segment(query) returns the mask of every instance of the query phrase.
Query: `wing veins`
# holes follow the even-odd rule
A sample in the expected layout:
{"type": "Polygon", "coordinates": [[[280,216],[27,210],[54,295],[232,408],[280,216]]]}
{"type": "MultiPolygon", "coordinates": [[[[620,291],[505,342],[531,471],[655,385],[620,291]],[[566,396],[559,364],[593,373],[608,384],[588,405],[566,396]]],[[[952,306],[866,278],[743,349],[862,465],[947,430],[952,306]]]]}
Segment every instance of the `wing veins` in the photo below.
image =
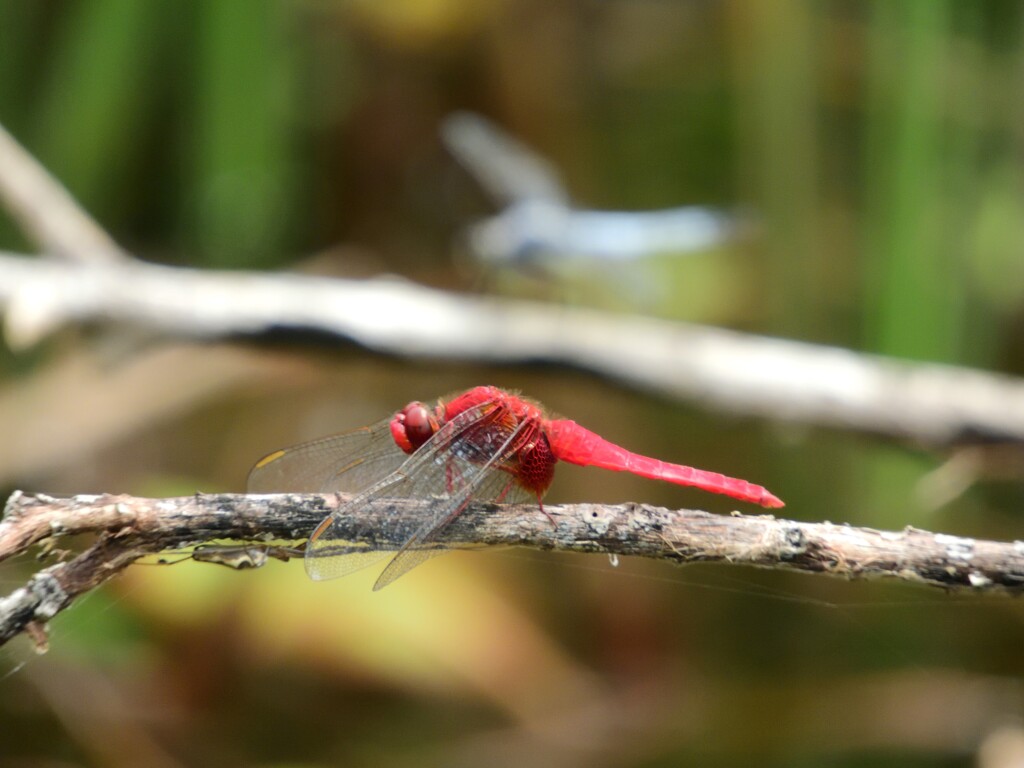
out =
{"type": "Polygon", "coordinates": [[[374,589],[379,589],[429,558],[443,553],[448,549],[425,547],[464,509],[472,494],[486,478],[494,476],[488,471],[512,455],[531,422],[527,421],[517,423],[496,451],[483,463],[474,465],[471,459],[456,454],[455,459],[443,456],[443,451],[452,446],[469,430],[486,426],[488,421],[497,421],[505,411],[499,402],[490,401],[458,415],[439,430],[429,443],[412,455],[393,472],[359,493],[333,514],[309,540],[305,562],[307,572],[315,579],[331,578],[359,570],[387,556],[392,550],[377,550],[372,543],[359,543],[366,531],[357,528],[344,544],[330,545],[332,523],[344,513],[377,497],[382,497],[389,488],[413,481],[425,465],[445,466],[434,471],[451,472],[451,463],[468,465],[470,472],[459,466],[458,486],[448,499],[439,503],[443,505],[442,513],[430,515],[405,541],[381,574],[374,589]],[[334,562],[343,560],[348,564],[341,568],[334,562]]]}
{"type": "MultiPolygon", "coordinates": [[[[425,544],[434,539],[463,511],[470,501],[472,493],[488,475],[488,470],[497,463],[504,462],[514,451],[514,442],[526,429],[530,422],[520,421],[505,441],[484,464],[480,465],[474,474],[455,497],[450,511],[439,520],[428,520],[410,537],[381,573],[373,589],[377,591],[428,559],[442,553],[445,549],[421,549],[421,545],[425,544]]],[[[461,430],[463,432],[482,421],[484,417],[494,414],[500,415],[500,409],[489,408],[479,419],[461,430]]]]}

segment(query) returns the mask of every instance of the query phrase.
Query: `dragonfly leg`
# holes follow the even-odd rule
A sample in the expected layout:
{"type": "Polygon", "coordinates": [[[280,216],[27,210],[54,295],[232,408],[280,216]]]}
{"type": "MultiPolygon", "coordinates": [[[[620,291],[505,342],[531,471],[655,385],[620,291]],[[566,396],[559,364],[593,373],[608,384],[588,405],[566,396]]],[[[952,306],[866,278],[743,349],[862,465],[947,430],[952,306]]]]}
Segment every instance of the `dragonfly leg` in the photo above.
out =
{"type": "MultiPolygon", "coordinates": [[[[495,503],[502,503],[516,482],[513,478],[495,499],[495,503]]],[[[557,531],[557,524],[553,517],[543,508],[542,498],[539,494],[537,499],[540,512],[546,516],[553,526],[557,531]]]]}
{"type": "Polygon", "coordinates": [[[496,498],[494,503],[502,503],[507,496],[514,484],[515,480],[510,480],[496,498]]]}
{"type": "Polygon", "coordinates": [[[541,513],[545,515],[551,523],[553,528],[557,531],[557,524],[554,518],[544,509],[542,501],[540,497],[538,497],[538,505],[541,513]]]}

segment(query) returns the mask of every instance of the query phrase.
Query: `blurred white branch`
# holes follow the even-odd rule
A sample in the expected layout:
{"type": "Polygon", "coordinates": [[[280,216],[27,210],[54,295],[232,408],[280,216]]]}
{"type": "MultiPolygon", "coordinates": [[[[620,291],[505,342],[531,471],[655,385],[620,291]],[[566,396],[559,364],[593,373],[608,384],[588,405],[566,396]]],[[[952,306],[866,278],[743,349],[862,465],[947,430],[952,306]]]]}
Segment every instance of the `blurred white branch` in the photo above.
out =
{"type": "Polygon", "coordinates": [[[7,340],[15,347],[26,347],[63,322],[115,321],[179,336],[213,339],[283,328],[312,330],[342,338],[378,352],[408,357],[467,360],[502,364],[544,362],[569,365],[663,395],[690,400],[733,413],[889,435],[937,446],[984,440],[1024,441],[1024,381],[958,367],[901,362],[840,349],[659,320],[530,302],[510,301],[437,291],[395,279],[355,281],[290,274],[204,271],[153,265],[131,260],[116,264],[88,265],[0,253],[0,307],[5,308],[7,340]]]}
{"type": "MultiPolygon", "coordinates": [[[[7,342],[15,349],[29,347],[63,324],[110,321],[178,336],[206,339],[259,334],[278,328],[310,330],[332,335],[385,354],[508,364],[542,362],[569,365],[670,397],[692,400],[733,413],[896,436],[935,446],[984,441],[1024,442],[1024,381],[956,367],[901,362],[849,351],[653,319],[558,306],[442,292],[395,279],[355,281],[291,274],[205,271],[148,264],[124,254],[52,178],[7,133],[0,133],[0,194],[22,226],[50,251],[62,253],[64,260],[0,252],[0,300],[7,342]]],[[[535,177],[508,187],[505,196],[552,186],[542,160],[519,163],[535,177]]],[[[462,124],[482,148],[479,120],[462,124]]]]}

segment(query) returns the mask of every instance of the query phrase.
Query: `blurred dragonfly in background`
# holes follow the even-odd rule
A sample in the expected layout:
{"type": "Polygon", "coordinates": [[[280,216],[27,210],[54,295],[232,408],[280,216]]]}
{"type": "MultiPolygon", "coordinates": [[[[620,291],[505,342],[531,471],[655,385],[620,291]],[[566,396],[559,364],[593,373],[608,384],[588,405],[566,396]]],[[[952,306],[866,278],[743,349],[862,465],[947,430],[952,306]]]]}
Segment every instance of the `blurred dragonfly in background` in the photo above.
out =
{"type": "Polygon", "coordinates": [[[733,239],[738,227],[736,217],[710,207],[690,206],[639,212],[590,210],[574,207],[557,171],[545,159],[483,117],[469,112],[456,112],[442,122],[441,137],[449,150],[501,209],[497,214],[469,226],[466,239],[471,254],[486,267],[510,267],[525,270],[536,270],[569,262],[615,264],[663,254],[691,254],[719,247],[733,239]]]}

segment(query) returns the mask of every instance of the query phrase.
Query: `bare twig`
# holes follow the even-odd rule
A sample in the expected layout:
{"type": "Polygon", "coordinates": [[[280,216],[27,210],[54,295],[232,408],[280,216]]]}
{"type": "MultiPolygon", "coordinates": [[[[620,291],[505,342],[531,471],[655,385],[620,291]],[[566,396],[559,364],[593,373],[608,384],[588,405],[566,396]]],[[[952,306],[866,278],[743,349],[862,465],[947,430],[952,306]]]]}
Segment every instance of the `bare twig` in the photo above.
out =
{"type": "MultiPolygon", "coordinates": [[[[486,545],[644,556],[677,563],[716,562],[827,574],[848,578],[887,577],[948,589],[1019,594],[1024,591],[1024,542],[1000,543],[936,534],[911,528],[896,533],[841,525],[794,522],[769,516],[715,515],[700,511],[666,509],[637,504],[607,505],[587,504],[545,507],[557,524],[554,529],[534,506],[479,505],[470,507],[446,529],[445,544],[453,548],[486,545]]],[[[252,542],[301,541],[345,499],[334,494],[211,495],[158,499],[106,495],[59,498],[18,493],[10,498],[0,529],[0,561],[26,551],[34,545],[77,534],[99,534],[94,544],[80,555],[34,574],[25,586],[0,599],[0,644],[20,633],[31,632],[42,643],[44,625],[77,597],[103,583],[141,557],[191,546],[230,541],[246,544],[237,563],[244,566],[261,565],[252,542]]],[[[368,505],[356,516],[336,519],[340,535],[381,550],[396,549],[423,518],[425,501],[385,499],[368,505]]],[[[220,555],[210,559],[229,564],[231,559],[220,555]]]]}
{"type": "Polygon", "coordinates": [[[179,335],[206,338],[259,333],[276,328],[312,329],[345,338],[377,351],[404,356],[509,363],[544,361],[571,365],[637,386],[732,412],[895,436],[935,446],[978,441],[1024,442],[1024,381],[953,366],[908,363],[845,350],[679,323],[536,303],[456,295],[393,279],[355,281],[286,274],[199,271],[135,262],[98,266],[42,261],[0,252],[0,306],[31,295],[33,311],[45,321],[16,331],[22,344],[58,321],[115,320],[179,335]]]}
{"type": "Polygon", "coordinates": [[[122,260],[126,255],[101,227],[77,204],[64,187],[0,125],[0,199],[28,236],[48,254],[72,261],[99,264],[122,260]]]}

